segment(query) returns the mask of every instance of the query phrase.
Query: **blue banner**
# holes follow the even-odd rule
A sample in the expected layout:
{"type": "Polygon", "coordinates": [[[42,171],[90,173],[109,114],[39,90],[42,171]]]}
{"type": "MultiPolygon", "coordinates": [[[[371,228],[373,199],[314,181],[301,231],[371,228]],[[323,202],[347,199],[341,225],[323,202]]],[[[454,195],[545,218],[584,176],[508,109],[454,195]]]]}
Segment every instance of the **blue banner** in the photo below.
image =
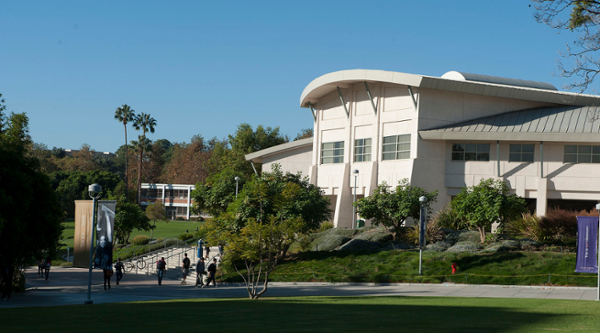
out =
{"type": "Polygon", "coordinates": [[[584,273],[598,273],[597,253],[598,229],[598,217],[584,216],[586,217],[577,217],[578,229],[577,255],[576,260],[576,268],[575,272],[584,273]]]}

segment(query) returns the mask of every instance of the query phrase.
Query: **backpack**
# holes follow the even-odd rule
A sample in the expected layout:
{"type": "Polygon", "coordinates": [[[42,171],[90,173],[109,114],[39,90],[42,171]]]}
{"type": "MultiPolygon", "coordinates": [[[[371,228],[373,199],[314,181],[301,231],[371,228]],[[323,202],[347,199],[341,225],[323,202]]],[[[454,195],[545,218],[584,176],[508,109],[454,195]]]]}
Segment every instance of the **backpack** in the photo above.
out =
{"type": "Polygon", "coordinates": [[[157,264],[157,269],[162,270],[166,269],[165,268],[165,262],[163,260],[159,260],[157,264]]]}
{"type": "Polygon", "coordinates": [[[184,268],[188,269],[190,266],[190,260],[189,258],[185,258],[183,261],[184,265],[184,268]]]}

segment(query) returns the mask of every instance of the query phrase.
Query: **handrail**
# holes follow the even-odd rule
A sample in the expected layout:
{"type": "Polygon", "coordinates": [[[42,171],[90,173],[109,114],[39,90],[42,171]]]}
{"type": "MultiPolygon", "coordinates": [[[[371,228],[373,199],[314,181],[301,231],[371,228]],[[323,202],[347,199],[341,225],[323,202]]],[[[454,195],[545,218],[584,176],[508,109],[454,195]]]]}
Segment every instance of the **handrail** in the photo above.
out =
{"type": "Polygon", "coordinates": [[[164,242],[156,242],[152,244],[141,245],[113,252],[114,257],[127,259],[135,257],[143,256],[147,256],[157,252],[163,251],[164,249],[171,248],[174,246],[178,248],[181,242],[186,248],[190,243],[197,241],[192,238],[182,242],[179,238],[165,238],[164,242]],[[150,250],[152,246],[155,246],[160,243],[164,243],[164,247],[158,247],[153,250],[150,250]],[[129,253],[132,253],[132,255],[128,256],[129,253]]]}

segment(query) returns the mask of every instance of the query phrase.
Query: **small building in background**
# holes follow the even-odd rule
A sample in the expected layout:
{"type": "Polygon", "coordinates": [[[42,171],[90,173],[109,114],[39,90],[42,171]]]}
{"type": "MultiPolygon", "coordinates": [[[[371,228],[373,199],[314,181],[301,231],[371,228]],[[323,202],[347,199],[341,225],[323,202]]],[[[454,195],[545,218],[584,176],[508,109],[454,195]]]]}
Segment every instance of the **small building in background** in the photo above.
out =
{"type": "Polygon", "coordinates": [[[162,201],[165,208],[168,219],[173,220],[180,218],[187,219],[200,217],[205,218],[210,216],[203,213],[199,214],[195,214],[192,210],[192,206],[194,202],[191,197],[191,192],[195,189],[195,185],[181,184],[169,184],[147,183],[142,183],[141,190],[141,205],[146,207],[157,201],[162,201]]]}

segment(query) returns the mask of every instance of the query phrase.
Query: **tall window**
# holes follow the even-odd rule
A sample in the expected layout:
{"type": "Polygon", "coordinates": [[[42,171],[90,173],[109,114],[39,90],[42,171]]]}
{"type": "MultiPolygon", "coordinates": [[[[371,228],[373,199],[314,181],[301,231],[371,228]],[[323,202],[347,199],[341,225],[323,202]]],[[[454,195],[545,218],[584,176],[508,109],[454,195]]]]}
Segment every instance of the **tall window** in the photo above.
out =
{"type": "Polygon", "coordinates": [[[388,136],[383,138],[383,151],[382,160],[389,160],[406,159],[410,158],[410,133],[405,135],[400,135],[388,136]]]}
{"type": "Polygon", "coordinates": [[[509,162],[534,162],[534,144],[511,144],[509,150],[509,162]]]}
{"type": "Polygon", "coordinates": [[[564,145],[564,163],[600,163],[600,146],[582,145],[564,145]]]}
{"type": "Polygon", "coordinates": [[[344,144],[343,140],[338,142],[322,143],[322,151],[321,164],[344,163],[344,144]]]}
{"type": "Polygon", "coordinates": [[[452,161],[489,161],[490,144],[484,144],[462,143],[454,143],[452,146],[452,161]]]}
{"type": "Polygon", "coordinates": [[[370,138],[368,139],[355,139],[354,158],[354,162],[372,161],[371,160],[371,140],[370,138]]]}

